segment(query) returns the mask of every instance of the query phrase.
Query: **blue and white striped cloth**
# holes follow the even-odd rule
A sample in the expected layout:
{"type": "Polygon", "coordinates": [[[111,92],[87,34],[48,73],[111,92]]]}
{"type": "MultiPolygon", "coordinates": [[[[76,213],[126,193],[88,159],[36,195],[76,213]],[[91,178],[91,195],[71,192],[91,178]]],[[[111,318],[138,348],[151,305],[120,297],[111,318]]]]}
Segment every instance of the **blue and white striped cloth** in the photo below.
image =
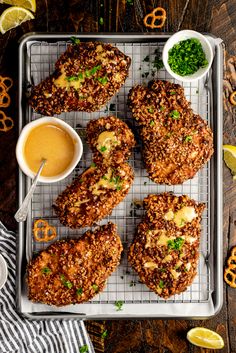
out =
{"type": "Polygon", "coordinates": [[[95,353],[93,347],[85,328],[84,323],[80,320],[57,320],[31,321],[21,317],[16,311],[15,302],[15,284],[16,262],[16,237],[14,233],[7,230],[0,221],[0,252],[6,261],[8,268],[8,277],[6,283],[0,292],[0,353],[77,353],[84,352],[95,353]]]}

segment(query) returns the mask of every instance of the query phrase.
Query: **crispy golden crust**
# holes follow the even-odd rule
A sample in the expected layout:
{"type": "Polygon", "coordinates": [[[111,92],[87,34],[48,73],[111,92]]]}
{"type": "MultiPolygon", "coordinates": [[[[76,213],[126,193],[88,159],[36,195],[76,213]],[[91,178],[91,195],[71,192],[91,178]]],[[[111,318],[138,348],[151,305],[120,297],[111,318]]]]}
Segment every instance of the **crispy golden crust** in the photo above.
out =
{"type": "Polygon", "coordinates": [[[127,160],[131,153],[131,148],[135,147],[135,141],[134,136],[132,132],[126,123],[117,118],[113,116],[103,117],[96,120],[91,120],[88,124],[86,129],[87,135],[87,140],[93,153],[93,161],[97,164],[104,163],[109,165],[122,163],[127,160]],[[111,147],[109,154],[105,153],[108,151],[103,152],[102,146],[98,143],[99,136],[105,132],[114,133],[114,140],[110,147],[111,147]]]}
{"type": "Polygon", "coordinates": [[[97,42],[82,42],[75,45],[69,45],[66,51],[60,56],[55,65],[56,70],[52,75],[33,88],[29,102],[34,110],[44,115],[51,116],[62,112],[77,111],[83,111],[90,112],[98,110],[117,92],[124,83],[127,76],[131,60],[129,57],[122,53],[119,49],[108,44],[97,42]],[[68,87],[63,88],[57,85],[57,80],[62,74],[66,75],[64,80],[68,87]],[[77,82],[81,79],[81,84],[78,88],[72,85],[77,82]]]}
{"type": "Polygon", "coordinates": [[[200,168],[209,160],[213,153],[213,135],[211,130],[203,119],[199,115],[193,114],[190,104],[185,98],[183,88],[179,85],[164,81],[155,81],[149,84],[149,87],[137,86],[130,91],[129,98],[129,103],[134,117],[141,126],[141,137],[143,141],[143,155],[146,168],[150,178],[156,183],[173,185],[174,184],[180,184],[189,179],[193,178],[200,168]]]}
{"type": "Polygon", "coordinates": [[[200,229],[201,216],[205,206],[204,204],[198,204],[193,200],[184,195],[179,197],[168,193],[164,193],[159,195],[150,195],[144,199],[144,206],[146,210],[146,214],[143,220],[138,226],[134,240],[130,247],[128,255],[128,260],[134,269],[138,274],[142,282],[146,284],[149,288],[160,296],[166,299],[171,296],[185,291],[192,282],[197,272],[197,264],[199,255],[200,229]],[[178,220],[179,211],[186,211],[186,207],[194,214],[194,218],[190,221],[182,219],[178,220]],[[179,223],[176,223],[175,218],[171,219],[174,214],[179,223]]]}
{"type": "Polygon", "coordinates": [[[67,187],[65,191],[57,197],[53,207],[62,224],[71,228],[77,228],[91,226],[95,223],[111,213],[114,207],[120,203],[127,194],[132,184],[134,177],[132,168],[126,163],[123,163],[114,167],[102,165],[94,167],[91,167],[79,176],[71,185],[67,187]]]}
{"type": "Polygon", "coordinates": [[[51,305],[60,306],[88,301],[104,289],[107,279],[119,264],[121,255],[123,249],[120,238],[117,233],[116,226],[109,222],[108,224],[97,228],[94,232],[88,231],[79,239],[71,239],[56,242],[43,251],[34,259],[29,263],[27,271],[28,293],[29,299],[35,302],[39,302],[51,305]]]}

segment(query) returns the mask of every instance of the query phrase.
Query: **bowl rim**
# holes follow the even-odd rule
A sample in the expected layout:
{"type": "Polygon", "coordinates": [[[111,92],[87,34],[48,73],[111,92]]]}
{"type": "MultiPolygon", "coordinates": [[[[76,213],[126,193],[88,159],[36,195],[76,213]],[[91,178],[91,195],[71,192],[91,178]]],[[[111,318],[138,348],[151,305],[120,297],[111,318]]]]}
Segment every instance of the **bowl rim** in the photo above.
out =
{"type": "MultiPolygon", "coordinates": [[[[163,63],[167,71],[171,76],[179,81],[186,82],[192,82],[196,81],[200,79],[206,75],[210,69],[213,61],[213,50],[211,45],[209,41],[206,37],[206,36],[199,32],[192,30],[187,30],[189,29],[185,30],[182,30],[175,33],[171,36],[170,37],[166,42],[163,49],[162,56],[163,63]],[[197,71],[192,75],[185,76],[181,76],[173,72],[168,63],[168,53],[170,49],[169,48],[167,52],[167,43],[169,43],[174,39],[179,37],[185,33],[191,35],[194,39],[194,37],[205,43],[209,50],[210,56],[209,54],[210,58],[208,64],[204,69],[202,73],[195,77],[191,77],[196,74],[200,69],[197,71]]],[[[182,40],[181,39],[177,39],[173,44],[171,48],[177,43],[182,40]]]]}
{"type": "Polygon", "coordinates": [[[82,156],[83,150],[83,146],[82,141],[80,137],[74,129],[65,121],[55,117],[50,117],[44,116],[37,119],[26,124],[21,131],[17,141],[16,148],[16,157],[18,164],[20,168],[26,175],[32,179],[37,175],[29,168],[23,154],[23,148],[27,137],[32,129],[37,126],[42,125],[46,123],[55,123],[55,125],[58,125],[65,129],[73,139],[75,142],[75,147],[76,145],[74,156],[69,166],[66,170],[59,174],[55,176],[48,177],[40,176],[38,181],[41,183],[52,183],[57,182],[65,178],[73,171],[75,167],[79,162],[82,156]]]}
{"type": "Polygon", "coordinates": [[[3,274],[2,281],[1,283],[0,281],[0,291],[3,288],[6,282],[8,275],[8,269],[6,261],[0,252],[0,263],[1,273],[3,274]]]}

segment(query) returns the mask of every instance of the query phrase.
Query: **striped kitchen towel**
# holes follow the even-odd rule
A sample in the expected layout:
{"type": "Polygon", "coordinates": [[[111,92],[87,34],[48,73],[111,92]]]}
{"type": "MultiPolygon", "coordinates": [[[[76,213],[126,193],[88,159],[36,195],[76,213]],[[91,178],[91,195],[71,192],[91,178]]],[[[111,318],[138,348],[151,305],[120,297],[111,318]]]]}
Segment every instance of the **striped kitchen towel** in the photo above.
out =
{"type": "Polygon", "coordinates": [[[15,305],[15,284],[16,262],[16,237],[14,233],[7,230],[0,221],[0,252],[6,261],[8,268],[8,277],[6,283],[0,292],[0,353],[79,353],[84,352],[95,353],[93,347],[82,320],[56,320],[34,321],[30,321],[18,315],[15,305]]]}

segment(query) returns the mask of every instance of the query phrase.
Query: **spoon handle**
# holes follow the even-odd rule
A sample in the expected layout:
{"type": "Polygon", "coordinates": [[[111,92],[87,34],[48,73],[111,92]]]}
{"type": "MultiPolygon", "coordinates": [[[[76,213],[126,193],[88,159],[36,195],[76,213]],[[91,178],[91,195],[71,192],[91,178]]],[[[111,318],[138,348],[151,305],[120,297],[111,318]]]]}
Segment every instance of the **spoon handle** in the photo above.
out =
{"type": "Polygon", "coordinates": [[[44,166],[46,162],[46,158],[45,160],[44,158],[37,173],[33,180],[33,182],[28,193],[27,194],[22,204],[14,216],[17,222],[22,222],[26,220],[28,212],[29,205],[36,187],[38,180],[39,177],[44,166]]]}

